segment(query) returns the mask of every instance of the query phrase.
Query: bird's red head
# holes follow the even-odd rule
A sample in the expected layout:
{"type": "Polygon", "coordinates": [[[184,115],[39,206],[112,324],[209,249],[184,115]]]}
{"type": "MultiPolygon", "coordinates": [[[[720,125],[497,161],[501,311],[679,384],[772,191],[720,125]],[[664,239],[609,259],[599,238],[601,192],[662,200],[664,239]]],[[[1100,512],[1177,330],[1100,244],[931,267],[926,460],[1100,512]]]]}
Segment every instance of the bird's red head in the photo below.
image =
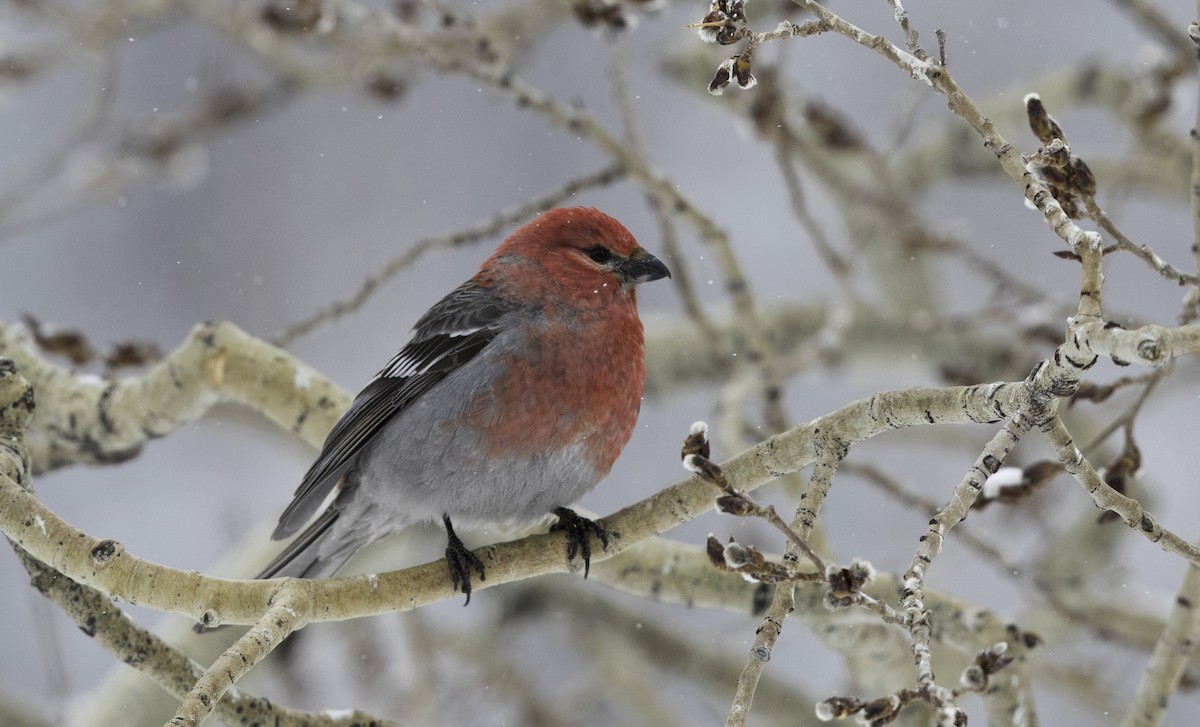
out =
{"type": "Polygon", "coordinates": [[[631,295],[636,284],[671,276],[663,263],[639,246],[632,234],[619,221],[594,208],[572,207],[549,210],[513,232],[484,264],[476,278],[481,284],[508,287],[505,283],[510,280],[520,286],[520,290],[504,290],[505,294],[515,298],[542,297],[552,288],[573,290],[585,298],[591,294],[631,295]],[[495,276],[498,265],[521,271],[519,275],[495,276]]]}

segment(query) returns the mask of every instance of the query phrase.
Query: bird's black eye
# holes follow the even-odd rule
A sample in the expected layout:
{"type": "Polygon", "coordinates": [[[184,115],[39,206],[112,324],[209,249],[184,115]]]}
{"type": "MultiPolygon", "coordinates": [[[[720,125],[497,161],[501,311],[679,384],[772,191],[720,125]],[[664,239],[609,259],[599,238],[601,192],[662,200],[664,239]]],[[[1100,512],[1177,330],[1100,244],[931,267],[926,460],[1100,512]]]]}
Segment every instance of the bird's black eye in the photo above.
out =
{"type": "Polygon", "coordinates": [[[601,264],[608,262],[613,258],[612,252],[605,247],[600,245],[594,245],[584,250],[592,261],[601,264]]]}

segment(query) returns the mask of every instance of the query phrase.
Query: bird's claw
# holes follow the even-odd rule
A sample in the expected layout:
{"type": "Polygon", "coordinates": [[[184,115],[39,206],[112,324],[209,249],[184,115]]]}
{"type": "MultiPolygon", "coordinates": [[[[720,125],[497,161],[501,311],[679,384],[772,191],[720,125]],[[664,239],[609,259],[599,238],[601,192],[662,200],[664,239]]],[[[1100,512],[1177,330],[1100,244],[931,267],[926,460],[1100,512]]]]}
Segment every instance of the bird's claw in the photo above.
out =
{"type": "Polygon", "coordinates": [[[588,576],[590,569],[591,548],[589,534],[594,534],[600,541],[605,551],[608,545],[608,534],[602,526],[587,518],[582,517],[569,508],[561,507],[553,509],[553,513],[560,519],[550,527],[550,532],[561,531],[566,533],[568,539],[567,548],[567,558],[572,561],[578,554],[582,556],[585,566],[584,578],[588,576]]]}
{"type": "Polygon", "coordinates": [[[470,573],[472,568],[476,569],[480,581],[486,580],[484,563],[466,547],[454,532],[448,516],[444,520],[448,537],[448,543],[445,553],[453,588],[462,592],[466,597],[464,606],[469,605],[472,590],[470,573]]]}

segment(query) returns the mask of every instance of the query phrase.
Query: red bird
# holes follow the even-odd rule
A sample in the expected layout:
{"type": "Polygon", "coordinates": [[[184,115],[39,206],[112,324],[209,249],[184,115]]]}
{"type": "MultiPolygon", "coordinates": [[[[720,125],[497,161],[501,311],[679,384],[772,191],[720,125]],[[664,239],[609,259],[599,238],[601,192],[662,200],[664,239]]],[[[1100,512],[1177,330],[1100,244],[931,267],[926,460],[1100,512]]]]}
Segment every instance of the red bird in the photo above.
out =
{"type": "Polygon", "coordinates": [[[332,430],[272,535],[277,540],[293,534],[314,514],[332,491],[335,495],[320,516],[257,577],[324,577],[334,574],[360,547],[414,522],[442,519],[448,534],[447,559],[453,584],[470,599],[472,567],[484,580],[485,566],[456,537],[451,522],[508,526],[528,525],[552,513],[560,518],[553,528],[568,531],[568,558],[582,553],[586,577],[590,562],[590,533],[608,546],[603,528],[567,509],[607,474],[634,430],[645,381],[643,328],[636,309],[636,285],[670,276],[667,266],[643,249],[620,222],[593,208],[553,208],[510,234],[474,276],[433,306],[416,324],[413,337],[357,397],[332,430]]]}

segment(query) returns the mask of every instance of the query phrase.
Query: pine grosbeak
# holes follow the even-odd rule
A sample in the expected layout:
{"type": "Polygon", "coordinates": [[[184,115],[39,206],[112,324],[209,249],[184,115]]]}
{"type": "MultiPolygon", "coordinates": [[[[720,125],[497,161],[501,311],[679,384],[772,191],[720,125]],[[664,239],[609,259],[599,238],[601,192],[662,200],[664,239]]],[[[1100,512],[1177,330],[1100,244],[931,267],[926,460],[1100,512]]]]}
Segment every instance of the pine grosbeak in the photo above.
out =
{"type": "Polygon", "coordinates": [[[605,476],[633,433],[645,381],[642,326],[636,310],[636,285],[669,276],[666,265],[640,247],[629,231],[614,219],[589,207],[551,209],[509,235],[474,276],[433,306],[415,325],[413,338],[363,390],[335,426],[281,518],[272,538],[281,539],[297,531],[333,492],[331,504],[258,577],[324,577],[334,574],[360,547],[414,522],[442,519],[448,534],[447,558],[454,586],[470,598],[470,568],[484,578],[484,566],[457,538],[450,521],[513,526],[533,523],[551,513],[560,516],[554,528],[568,531],[568,558],[582,553],[586,573],[590,562],[589,534],[595,534],[606,547],[608,538],[599,526],[567,509],[605,476]]]}

